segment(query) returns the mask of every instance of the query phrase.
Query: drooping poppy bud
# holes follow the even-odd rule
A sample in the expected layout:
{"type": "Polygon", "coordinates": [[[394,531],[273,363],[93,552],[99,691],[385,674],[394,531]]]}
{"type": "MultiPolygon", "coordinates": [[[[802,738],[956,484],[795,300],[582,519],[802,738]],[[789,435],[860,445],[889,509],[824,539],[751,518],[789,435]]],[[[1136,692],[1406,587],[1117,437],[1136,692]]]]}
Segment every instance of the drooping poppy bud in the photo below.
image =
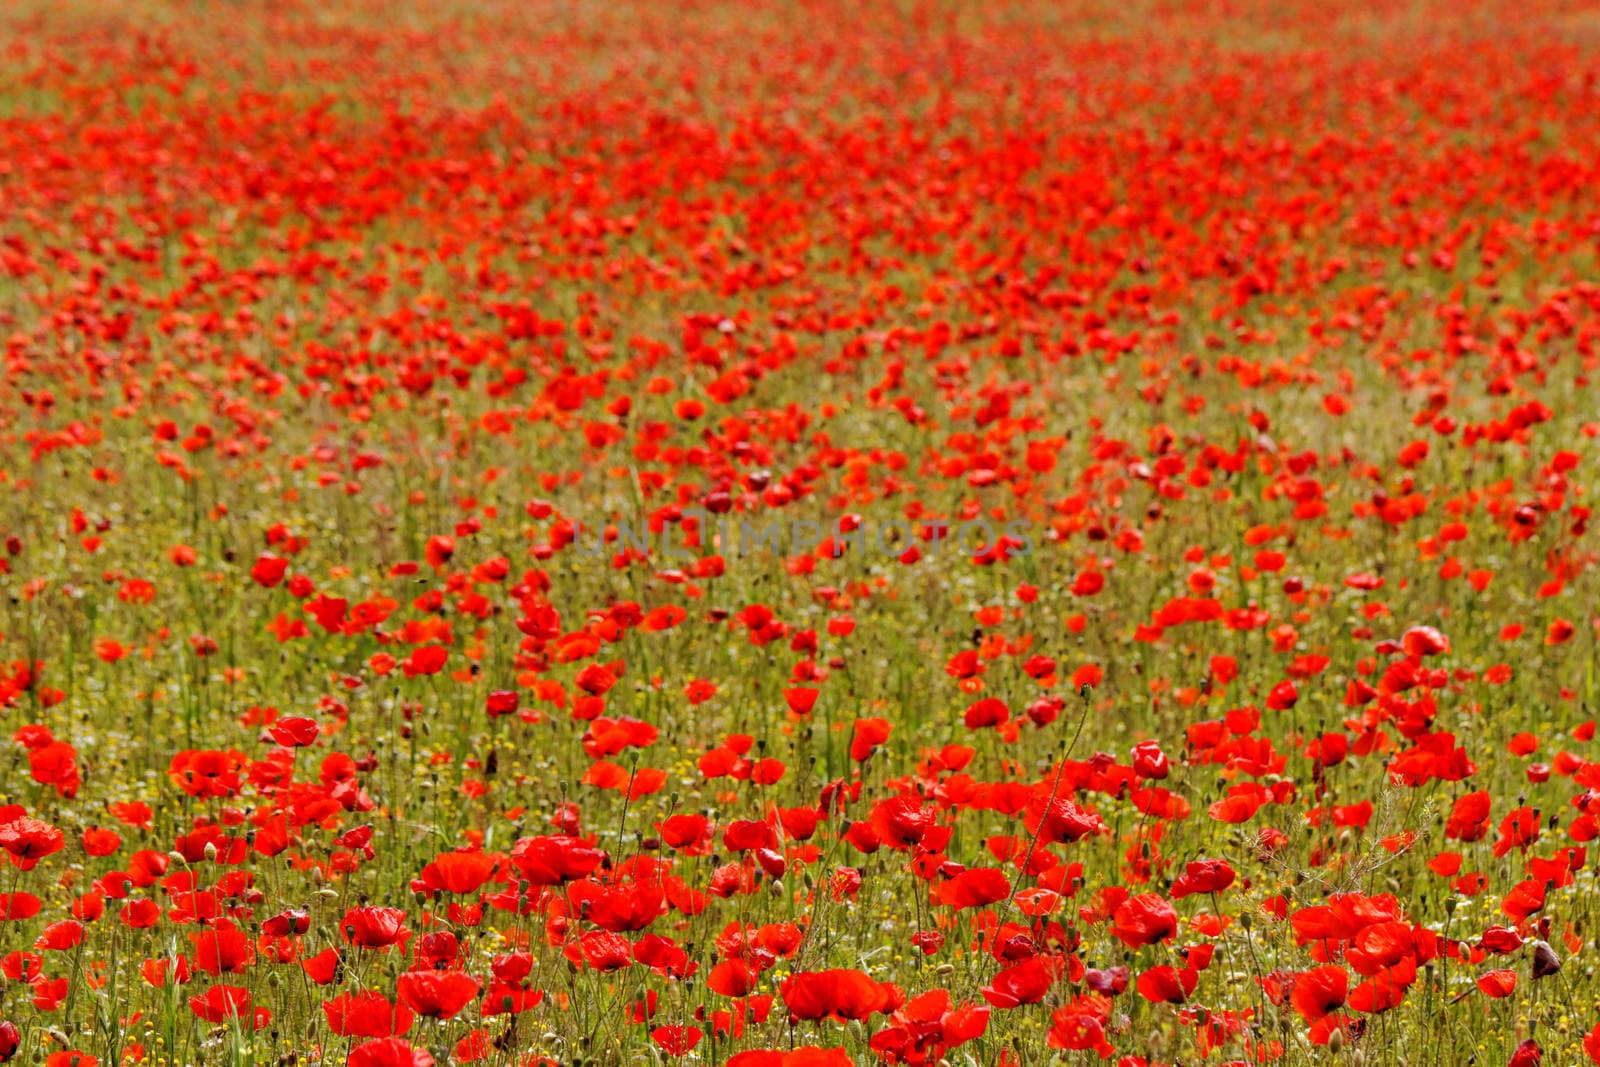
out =
{"type": "Polygon", "coordinates": [[[1533,942],[1533,950],[1531,968],[1532,977],[1537,981],[1554,975],[1560,972],[1563,966],[1562,962],[1553,949],[1547,942],[1541,940],[1533,942]]]}

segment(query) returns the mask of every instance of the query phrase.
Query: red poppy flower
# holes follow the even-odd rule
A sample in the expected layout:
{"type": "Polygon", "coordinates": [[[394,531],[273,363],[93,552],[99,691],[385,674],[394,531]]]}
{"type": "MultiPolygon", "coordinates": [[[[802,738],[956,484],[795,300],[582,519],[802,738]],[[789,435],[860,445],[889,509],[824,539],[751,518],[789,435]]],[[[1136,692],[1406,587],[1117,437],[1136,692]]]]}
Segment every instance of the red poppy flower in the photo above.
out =
{"type": "Polygon", "coordinates": [[[1236,874],[1226,860],[1200,860],[1187,863],[1184,873],[1176,879],[1171,889],[1171,896],[1175,901],[1191,895],[1219,893],[1230,887],[1236,881],[1236,874]]]}
{"type": "Polygon", "coordinates": [[[346,1060],[347,1067],[433,1067],[435,1061],[432,1055],[425,1050],[414,1047],[400,1037],[390,1037],[361,1043],[351,1049],[346,1060]]]}
{"type": "Polygon", "coordinates": [[[714,992],[726,997],[737,998],[746,997],[757,985],[757,974],[750,964],[741,959],[722,960],[713,967],[707,979],[707,986],[714,992]]]}
{"type": "Polygon", "coordinates": [[[1476,979],[1477,988],[1491,999],[1499,999],[1510,995],[1515,991],[1517,982],[1516,973],[1508,969],[1499,969],[1486,972],[1476,979]]]}
{"type": "Polygon", "coordinates": [[[1177,928],[1177,914],[1170,902],[1158,894],[1142,894],[1130,898],[1116,908],[1113,917],[1112,933],[1127,945],[1134,948],[1158,943],[1173,935],[1177,928]]]}
{"type": "Polygon", "coordinates": [[[0,894],[0,921],[19,921],[31,918],[38,914],[43,904],[38,897],[26,892],[0,894]]]}
{"type": "Polygon", "coordinates": [[[885,1027],[872,1036],[871,1047],[889,1062],[928,1063],[943,1059],[950,1050],[982,1036],[986,1032],[990,1015],[990,1008],[972,1004],[953,1006],[948,990],[935,989],[912,999],[892,1014],[885,1027]]]}
{"type": "Polygon", "coordinates": [[[789,977],[780,985],[780,994],[791,1016],[799,1020],[834,1018],[841,1020],[864,1020],[875,1014],[892,1012],[900,1003],[903,997],[895,986],[875,981],[859,970],[839,969],[819,972],[802,972],[789,977]]]}
{"type": "Polygon", "coordinates": [[[270,1013],[266,1008],[253,1006],[250,989],[241,986],[217,985],[200,994],[189,998],[189,1004],[194,1014],[208,1023],[219,1024],[235,1020],[255,1030],[264,1029],[270,1022],[270,1013]]]}
{"type": "Polygon", "coordinates": [[[196,967],[211,975],[243,972],[254,960],[254,950],[251,939],[238,930],[226,927],[215,927],[192,936],[194,947],[193,960],[196,967]]]}
{"type": "Polygon", "coordinates": [[[982,991],[984,999],[997,1008],[1007,1009],[1040,1002],[1066,970],[1066,963],[1057,957],[1035,956],[1000,971],[982,991]]]}
{"type": "Polygon", "coordinates": [[[651,1030],[651,1038],[667,1055],[675,1057],[687,1055],[699,1044],[704,1035],[704,1031],[695,1026],[660,1026],[651,1030]]]}
{"type": "Polygon", "coordinates": [[[1342,966],[1330,965],[1312,969],[1295,977],[1290,998],[1295,1011],[1309,1023],[1317,1022],[1345,1004],[1348,990],[1348,976],[1342,966]]]}
{"type": "Polygon", "coordinates": [[[360,947],[372,949],[385,949],[399,943],[411,935],[404,925],[407,917],[404,909],[383,907],[359,907],[348,910],[340,923],[340,930],[347,942],[360,947]]]}
{"type": "Polygon", "coordinates": [[[61,850],[65,844],[65,836],[63,832],[47,823],[25,816],[20,816],[0,824],[0,848],[4,848],[18,868],[25,871],[33,869],[40,860],[61,850]]]}
{"type": "Polygon", "coordinates": [[[241,772],[248,761],[244,754],[234,750],[186,750],[173,757],[167,774],[173,783],[190,796],[199,799],[230,797],[236,794],[242,786],[241,772]]]}
{"type": "Polygon", "coordinates": [[[493,874],[498,862],[496,857],[479,852],[458,852],[440,854],[422,869],[420,878],[413,882],[413,887],[425,892],[466,895],[476,892],[493,874]]]}
{"type": "Polygon", "coordinates": [[[564,835],[524,838],[516,842],[511,853],[511,863],[524,878],[536,885],[553,885],[587,876],[606,859],[605,853],[580,839],[564,835]]]}
{"type": "Polygon", "coordinates": [[[1137,989],[1141,996],[1154,1003],[1184,1003],[1198,984],[1199,972],[1189,967],[1178,969],[1163,965],[1151,969],[1140,975],[1137,981],[1137,989]]]}
{"type": "Polygon", "coordinates": [[[869,822],[879,842],[892,848],[904,850],[919,842],[934,824],[935,809],[925,806],[917,797],[903,795],[879,801],[874,807],[869,822]]]}
{"type": "Polygon", "coordinates": [[[401,1002],[392,1002],[376,990],[367,990],[359,993],[345,993],[323,1003],[322,1007],[330,1029],[339,1036],[377,1038],[397,1036],[409,1030],[413,1021],[411,1009],[401,1002]]]}
{"type": "Polygon", "coordinates": [[[949,879],[934,885],[933,895],[937,902],[959,910],[980,907],[1008,898],[1011,893],[1011,884],[1002,871],[995,868],[975,868],[960,872],[949,879]]]}
{"type": "Polygon", "coordinates": [[[1543,1055],[1541,1046],[1534,1039],[1527,1039],[1520,1043],[1514,1051],[1508,1063],[1508,1067],[1538,1067],[1542,1063],[1543,1055]]]}

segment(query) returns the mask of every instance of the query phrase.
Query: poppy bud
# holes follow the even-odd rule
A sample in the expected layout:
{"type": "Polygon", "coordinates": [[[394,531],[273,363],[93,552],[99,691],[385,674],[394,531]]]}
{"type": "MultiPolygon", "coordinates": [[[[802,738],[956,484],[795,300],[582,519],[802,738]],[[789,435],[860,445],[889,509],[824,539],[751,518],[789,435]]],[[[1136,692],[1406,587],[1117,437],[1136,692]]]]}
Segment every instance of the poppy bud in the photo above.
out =
{"type": "Polygon", "coordinates": [[[1547,942],[1540,940],[1533,943],[1533,955],[1531,967],[1532,977],[1537,980],[1549,977],[1559,973],[1563,965],[1561,961],[1551,946],[1547,942]]]}

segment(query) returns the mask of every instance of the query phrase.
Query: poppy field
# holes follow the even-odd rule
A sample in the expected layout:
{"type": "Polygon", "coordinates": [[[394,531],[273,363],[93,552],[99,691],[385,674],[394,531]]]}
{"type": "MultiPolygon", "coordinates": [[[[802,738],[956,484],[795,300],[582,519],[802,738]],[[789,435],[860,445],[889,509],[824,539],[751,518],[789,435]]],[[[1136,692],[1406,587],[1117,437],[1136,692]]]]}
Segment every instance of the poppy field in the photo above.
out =
{"type": "Polygon", "coordinates": [[[1575,2],[1111,2],[488,0],[12,0],[0,19],[0,1061],[61,1067],[705,1064],[709,1067],[1599,1064],[1600,614],[1595,500],[1600,418],[1600,15],[1575,2]]]}

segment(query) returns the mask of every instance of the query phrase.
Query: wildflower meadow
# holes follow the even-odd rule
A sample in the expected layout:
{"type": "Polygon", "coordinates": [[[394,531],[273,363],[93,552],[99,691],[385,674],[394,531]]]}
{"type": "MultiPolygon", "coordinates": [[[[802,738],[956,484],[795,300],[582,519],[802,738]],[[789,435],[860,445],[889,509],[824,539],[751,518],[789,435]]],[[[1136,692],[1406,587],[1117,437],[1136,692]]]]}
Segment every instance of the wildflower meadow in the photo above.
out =
{"type": "Polygon", "coordinates": [[[7,0],[0,21],[0,1062],[57,1067],[609,1067],[1512,1066],[1600,1064],[1600,890],[1588,850],[1600,833],[1600,523],[1600,9],[1574,0],[884,0],[7,0]]]}

